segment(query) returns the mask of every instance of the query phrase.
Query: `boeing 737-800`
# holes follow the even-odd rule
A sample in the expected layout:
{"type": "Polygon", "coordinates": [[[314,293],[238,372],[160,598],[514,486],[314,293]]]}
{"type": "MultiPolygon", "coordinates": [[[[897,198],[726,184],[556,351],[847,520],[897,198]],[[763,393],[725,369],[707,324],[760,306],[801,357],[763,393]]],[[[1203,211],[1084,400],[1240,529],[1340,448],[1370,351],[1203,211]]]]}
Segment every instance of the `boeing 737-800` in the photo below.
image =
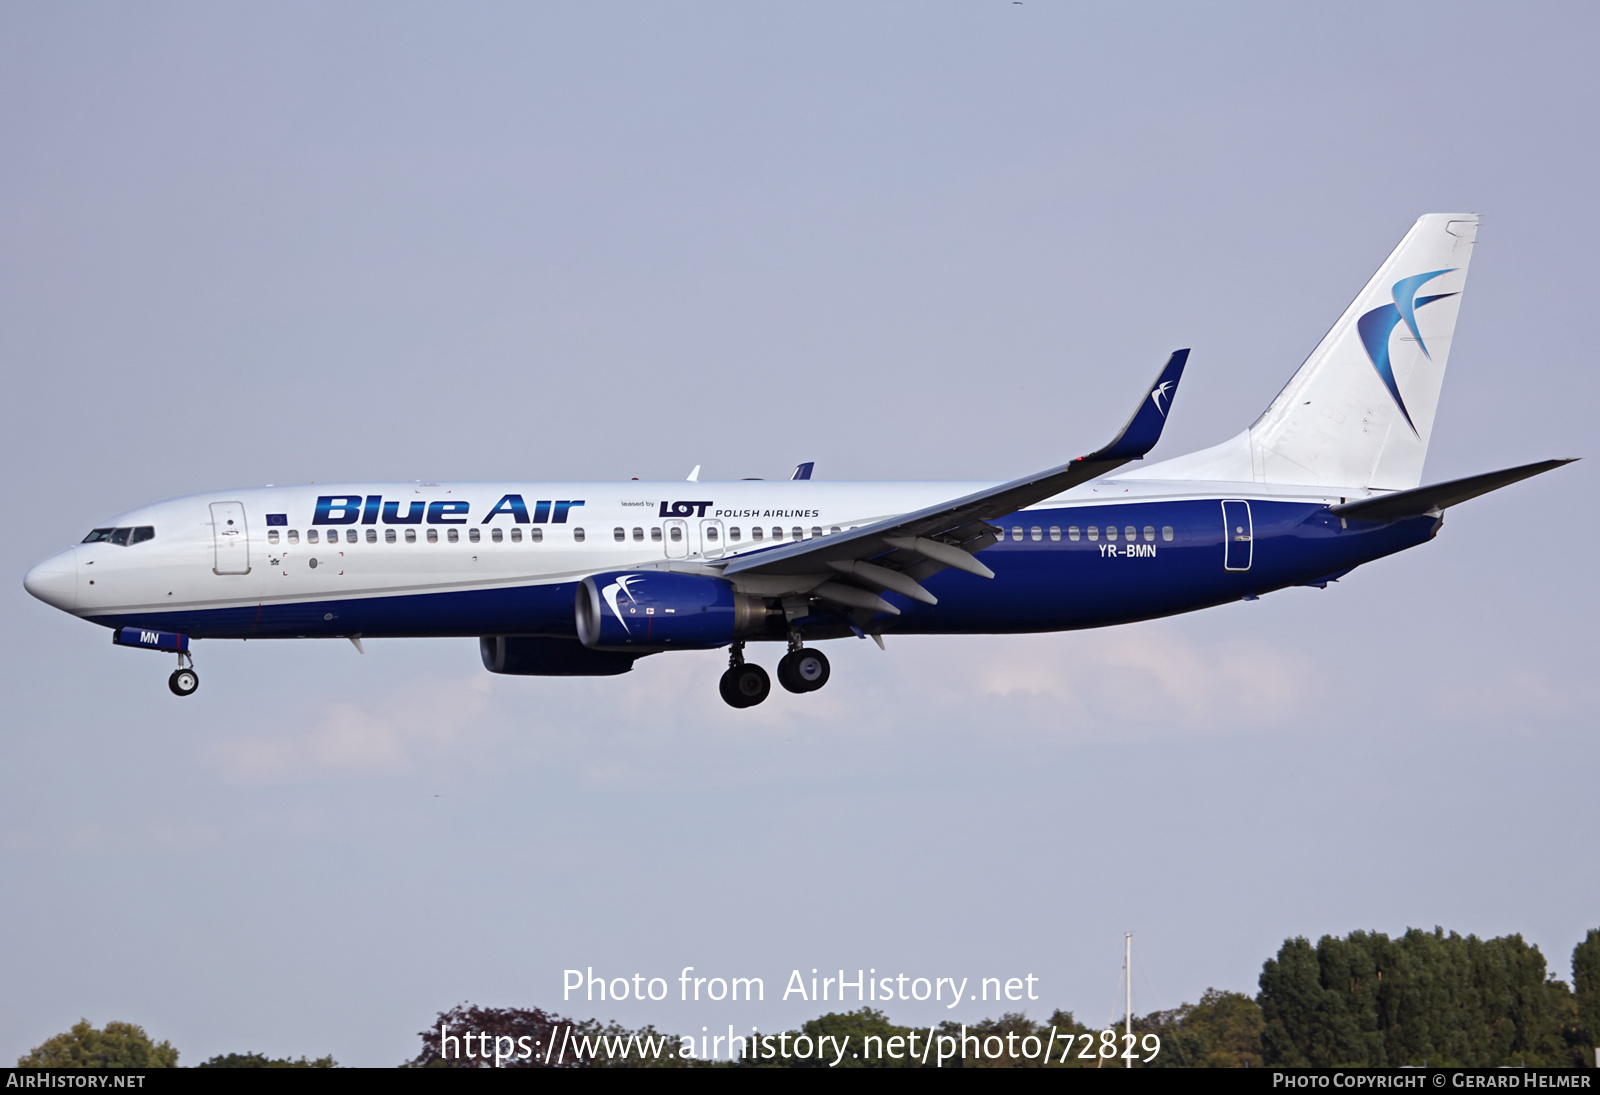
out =
{"type": "Polygon", "coordinates": [[[1429,541],[1440,529],[1445,508],[1567,462],[1551,460],[1425,487],[1420,480],[1479,218],[1441,213],[1421,217],[1256,423],[1220,446],[1131,470],[1158,442],[1189,354],[1174,352],[1115,441],[1067,464],[1006,483],[821,483],[802,464],[791,481],[627,483],[358,483],[221,491],[152,504],[114,518],[27,573],[26,590],[46,603],[109,629],[114,643],[177,654],[170,690],[184,696],[197,689],[190,640],[294,638],[477,637],[487,670],[524,676],[626,673],[640,656],[679,649],[730,648],[720,694],[734,708],[761,703],[771,690],[769,674],[743,654],[753,640],[787,644],[776,674],[789,692],[811,692],[828,682],[829,661],[808,642],[853,636],[1038,632],[1105,626],[1205,608],[1296,585],[1324,586],[1364,563],[1429,541]]]}

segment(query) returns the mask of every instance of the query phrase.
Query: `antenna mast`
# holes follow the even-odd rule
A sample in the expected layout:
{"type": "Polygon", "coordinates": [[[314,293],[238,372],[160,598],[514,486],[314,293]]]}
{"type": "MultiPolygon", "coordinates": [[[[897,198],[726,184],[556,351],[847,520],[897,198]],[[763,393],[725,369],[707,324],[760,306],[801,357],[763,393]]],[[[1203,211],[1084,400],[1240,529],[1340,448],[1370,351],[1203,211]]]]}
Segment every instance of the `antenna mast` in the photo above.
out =
{"type": "MultiPolygon", "coordinates": [[[[1125,936],[1125,1037],[1128,1046],[1132,1046],[1131,1019],[1131,942],[1133,933],[1127,932],[1125,936]]],[[[1132,1063],[1131,1053],[1124,1053],[1125,1067],[1132,1068],[1132,1063]]]]}

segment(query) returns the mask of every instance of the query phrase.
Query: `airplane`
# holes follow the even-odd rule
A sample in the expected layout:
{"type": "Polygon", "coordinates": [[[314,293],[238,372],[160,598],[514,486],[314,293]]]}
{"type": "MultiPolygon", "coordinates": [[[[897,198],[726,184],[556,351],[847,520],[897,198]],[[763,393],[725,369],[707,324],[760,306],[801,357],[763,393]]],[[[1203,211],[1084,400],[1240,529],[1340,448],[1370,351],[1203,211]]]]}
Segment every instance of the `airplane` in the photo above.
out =
{"type": "Polygon", "coordinates": [[[785,644],[775,675],[789,693],[808,694],[829,682],[830,662],[812,643],[855,636],[1022,633],[1102,627],[1196,610],[1295,586],[1327,587],[1360,565],[1432,540],[1448,507],[1570,462],[1557,458],[1422,487],[1420,480],[1479,219],[1473,214],[1423,215],[1259,418],[1219,446],[1136,468],[1161,437],[1190,352],[1173,352],[1114,441],[1061,466],[1003,483],[815,481],[807,462],[788,480],[688,481],[603,483],[353,483],[229,490],[159,502],[118,516],[27,572],[25,589],[47,604],[109,629],[114,644],[177,654],[169,690],[186,697],[199,687],[190,645],[194,639],[346,638],[475,637],[489,672],[529,676],[594,676],[627,673],[639,657],[675,650],[729,649],[719,693],[735,709],[761,704],[772,690],[768,671],[744,657],[747,643],[785,644]]]}

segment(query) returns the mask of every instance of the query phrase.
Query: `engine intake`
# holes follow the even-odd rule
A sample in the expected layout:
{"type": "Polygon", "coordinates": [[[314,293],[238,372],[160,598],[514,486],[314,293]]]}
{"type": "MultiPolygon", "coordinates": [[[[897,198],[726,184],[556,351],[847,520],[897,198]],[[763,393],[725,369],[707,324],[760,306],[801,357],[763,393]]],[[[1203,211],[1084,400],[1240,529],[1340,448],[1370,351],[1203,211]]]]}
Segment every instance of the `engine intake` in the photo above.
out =
{"type": "Polygon", "coordinates": [[[597,574],[583,579],[576,592],[576,621],[579,640],[590,649],[644,652],[671,649],[703,649],[721,646],[761,630],[769,612],[763,599],[740,593],[725,579],[663,571],[628,571],[597,574]]]}

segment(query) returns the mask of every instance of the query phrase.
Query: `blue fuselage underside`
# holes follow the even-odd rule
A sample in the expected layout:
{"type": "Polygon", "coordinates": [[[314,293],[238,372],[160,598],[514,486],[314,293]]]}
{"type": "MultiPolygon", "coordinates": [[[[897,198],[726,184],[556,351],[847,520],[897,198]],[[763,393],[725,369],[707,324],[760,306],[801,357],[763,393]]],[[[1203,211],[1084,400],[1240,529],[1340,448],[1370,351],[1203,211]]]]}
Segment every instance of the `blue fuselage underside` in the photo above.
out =
{"type": "MultiPolygon", "coordinates": [[[[1427,541],[1439,527],[1436,517],[1416,517],[1385,525],[1352,522],[1347,527],[1323,505],[1252,500],[1253,534],[1247,570],[1227,570],[1225,533],[1218,499],[1024,511],[1000,522],[1008,536],[980,555],[997,576],[992,580],[944,569],[923,584],[940,602],[934,607],[890,593],[884,597],[903,612],[898,618],[880,617],[886,631],[934,634],[1042,632],[1107,626],[1189,611],[1342,574],[1356,566],[1427,541]],[[1067,538],[1065,528],[1118,528],[1117,541],[1067,538]],[[1062,539],[1031,539],[1035,527],[1063,529],[1062,539]],[[1131,543],[1123,531],[1130,525],[1139,531],[1131,543]],[[1014,526],[1024,530],[1021,541],[1010,538],[1014,526]],[[1158,530],[1153,541],[1145,539],[1146,526],[1158,530]],[[1170,542],[1159,530],[1173,528],[1170,542]]],[[[214,609],[178,610],[90,617],[99,624],[175,632],[197,638],[431,637],[502,635],[574,636],[575,581],[485,589],[301,601],[214,609]]]]}

